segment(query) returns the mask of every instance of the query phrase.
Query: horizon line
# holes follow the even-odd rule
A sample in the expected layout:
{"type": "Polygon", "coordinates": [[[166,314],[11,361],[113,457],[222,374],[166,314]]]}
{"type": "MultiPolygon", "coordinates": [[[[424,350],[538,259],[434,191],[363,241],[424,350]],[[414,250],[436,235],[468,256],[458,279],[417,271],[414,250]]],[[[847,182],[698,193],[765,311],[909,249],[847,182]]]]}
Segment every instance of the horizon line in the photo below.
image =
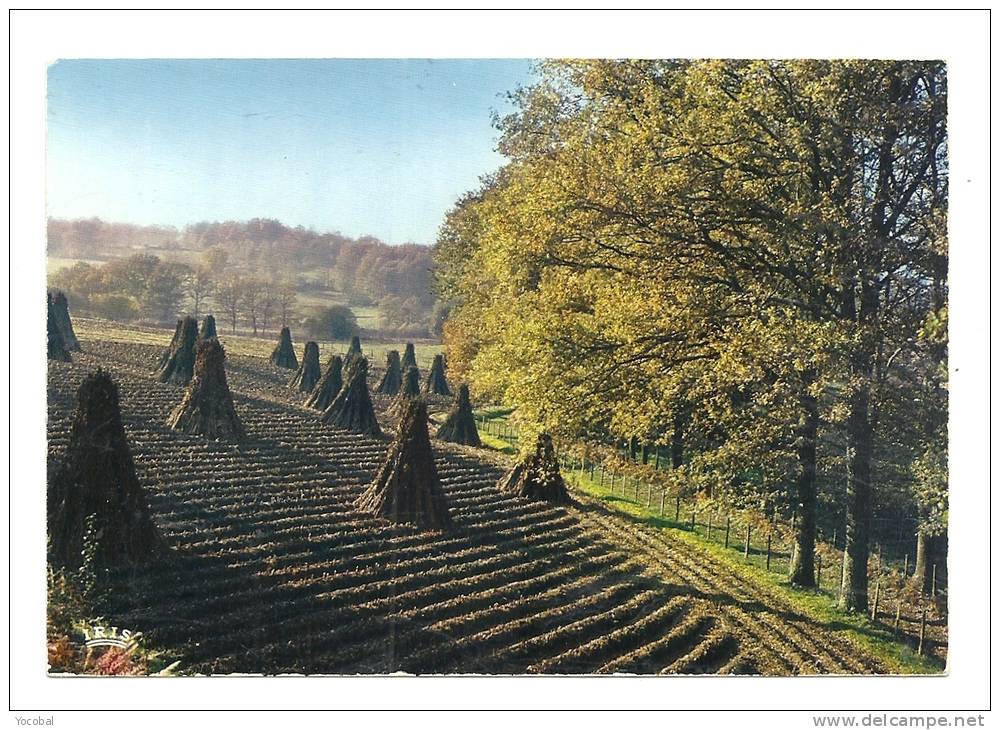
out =
{"type": "Polygon", "coordinates": [[[434,243],[421,243],[410,240],[398,243],[391,243],[372,233],[363,233],[356,236],[352,236],[339,230],[318,231],[315,227],[301,224],[291,225],[278,218],[263,216],[257,216],[245,219],[224,219],[192,221],[180,225],[168,223],[140,223],[132,221],[105,218],[99,215],[67,217],[61,216],[46,215],[46,222],[57,221],[90,221],[94,220],[113,225],[127,225],[142,228],[159,228],[172,229],[180,233],[186,228],[201,224],[220,224],[233,223],[245,224],[256,220],[273,222],[289,230],[301,229],[317,236],[339,236],[355,243],[360,242],[364,239],[371,239],[387,246],[418,246],[432,248],[434,243]]]}

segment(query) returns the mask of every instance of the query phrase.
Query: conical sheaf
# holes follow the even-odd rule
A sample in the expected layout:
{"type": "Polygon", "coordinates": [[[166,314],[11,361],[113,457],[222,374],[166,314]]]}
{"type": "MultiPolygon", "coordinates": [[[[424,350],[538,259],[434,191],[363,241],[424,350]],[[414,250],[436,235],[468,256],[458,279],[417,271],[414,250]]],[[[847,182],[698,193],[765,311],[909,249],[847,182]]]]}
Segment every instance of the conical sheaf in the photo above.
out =
{"type": "Polygon", "coordinates": [[[324,412],[322,418],[324,423],[341,427],[358,433],[374,436],[382,435],[374,410],[367,384],[367,361],[362,357],[355,360],[345,374],[345,383],[330,405],[324,412]]]}
{"type": "Polygon", "coordinates": [[[199,334],[199,339],[206,340],[210,338],[217,337],[216,321],[213,315],[209,314],[204,317],[201,326],[199,334]]]}
{"type": "Polygon", "coordinates": [[[334,355],[329,361],[323,373],[304,403],[306,407],[321,411],[325,410],[333,401],[342,388],[342,358],[338,355],[334,355]]]}
{"type": "Polygon", "coordinates": [[[359,336],[355,335],[352,338],[347,351],[344,356],[343,361],[344,377],[347,381],[350,370],[356,362],[363,358],[363,355],[359,336]]]}
{"type": "Polygon", "coordinates": [[[321,375],[318,344],[313,341],[308,341],[305,346],[301,363],[290,385],[302,392],[311,393],[321,375]]]}
{"type": "Polygon", "coordinates": [[[81,347],[75,333],[69,311],[68,301],[64,292],[58,290],[54,292],[52,299],[53,308],[57,326],[63,339],[65,346],[68,351],[80,351],[81,347]]]}
{"type": "Polygon", "coordinates": [[[49,481],[47,524],[51,559],[56,564],[74,566],[82,563],[84,548],[89,545],[101,565],[115,565],[140,562],[156,555],[165,548],[165,544],[151,517],[145,493],[139,482],[121,418],[118,388],[107,373],[99,370],[85,378],[77,393],[77,406],[64,458],[49,481]]]}
{"type": "Polygon", "coordinates": [[[403,356],[401,362],[401,369],[405,372],[406,368],[411,367],[417,368],[417,364],[415,356],[415,349],[413,343],[406,343],[403,356]]]}
{"type": "Polygon", "coordinates": [[[421,398],[410,400],[395,438],[389,448],[386,459],[373,481],[356,502],[357,508],[368,514],[395,522],[413,524],[423,529],[441,531],[451,529],[453,525],[449,509],[438,476],[428,433],[426,404],[421,398]]]}
{"type": "Polygon", "coordinates": [[[271,355],[270,360],[275,366],[294,370],[298,368],[298,361],[294,351],[290,331],[288,327],[283,327],[281,330],[278,343],[271,355]]]}
{"type": "Polygon", "coordinates": [[[175,328],[172,338],[168,346],[158,359],[156,371],[160,371],[166,363],[178,345],[181,339],[184,323],[184,319],[178,319],[175,328]]]}
{"type": "Polygon", "coordinates": [[[387,410],[387,415],[396,420],[401,419],[408,407],[410,401],[420,395],[419,374],[415,366],[410,366],[404,370],[401,385],[397,394],[387,410]]]}
{"type": "Polygon", "coordinates": [[[51,294],[47,294],[47,359],[64,362],[71,362],[72,359],[64,341],[57,322],[54,310],[51,294]]]}
{"type": "Polygon", "coordinates": [[[376,388],[376,392],[383,395],[397,395],[402,385],[402,373],[399,352],[396,350],[392,350],[387,353],[386,369],[376,388]]]}
{"type": "Polygon", "coordinates": [[[224,365],[225,353],[217,338],[212,338],[198,343],[197,355],[194,376],[181,402],[170,415],[166,425],[176,430],[193,434],[199,434],[211,439],[241,439],[245,434],[243,426],[235,410],[231,393],[228,387],[224,365]]]}
{"type": "Polygon", "coordinates": [[[198,322],[192,317],[185,317],[181,323],[179,333],[175,333],[175,338],[157,374],[157,379],[164,383],[185,384],[189,383],[194,373],[195,361],[195,352],[198,336],[198,322]]]}
{"type": "Polygon", "coordinates": [[[560,472],[550,434],[543,433],[538,436],[534,453],[518,464],[497,483],[501,491],[530,499],[559,503],[569,503],[569,495],[560,472]]]}
{"type": "Polygon", "coordinates": [[[451,394],[446,378],[443,355],[436,354],[425,384],[424,391],[429,394],[442,395],[447,396],[451,394]]]}
{"type": "Polygon", "coordinates": [[[452,408],[443,424],[439,428],[436,434],[437,438],[454,443],[477,447],[482,446],[472,409],[467,384],[461,384],[458,393],[452,408]]]}

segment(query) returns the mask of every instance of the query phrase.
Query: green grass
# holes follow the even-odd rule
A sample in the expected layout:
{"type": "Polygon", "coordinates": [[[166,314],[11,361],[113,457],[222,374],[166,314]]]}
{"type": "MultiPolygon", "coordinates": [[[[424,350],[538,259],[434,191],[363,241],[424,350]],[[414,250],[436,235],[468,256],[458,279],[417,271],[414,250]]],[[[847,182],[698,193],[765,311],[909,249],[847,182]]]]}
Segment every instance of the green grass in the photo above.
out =
{"type": "Polygon", "coordinates": [[[837,609],[834,592],[828,589],[803,590],[794,588],[788,583],[784,572],[766,571],[762,551],[752,549],[750,559],[744,558],[742,537],[737,531],[728,548],[691,529],[682,512],[680,521],[659,514],[659,503],[655,500],[651,507],[628,498],[617,495],[585,475],[575,472],[568,476],[568,482],[587,495],[597,498],[610,507],[657,529],[670,530],[670,536],[707,553],[724,563],[744,579],[766,592],[775,593],[820,627],[847,637],[881,659],[893,674],[939,674],[945,668],[936,658],[918,656],[910,646],[895,639],[890,631],[873,623],[865,616],[858,614],[845,614],[837,609]]]}
{"type": "Polygon", "coordinates": [[[516,454],[515,447],[507,441],[503,439],[487,434],[480,430],[479,433],[480,439],[484,447],[512,456],[516,454]]]}
{"type": "Polygon", "coordinates": [[[509,415],[513,412],[513,408],[494,406],[474,409],[474,414],[478,420],[484,418],[494,421],[507,421],[509,415]]]}

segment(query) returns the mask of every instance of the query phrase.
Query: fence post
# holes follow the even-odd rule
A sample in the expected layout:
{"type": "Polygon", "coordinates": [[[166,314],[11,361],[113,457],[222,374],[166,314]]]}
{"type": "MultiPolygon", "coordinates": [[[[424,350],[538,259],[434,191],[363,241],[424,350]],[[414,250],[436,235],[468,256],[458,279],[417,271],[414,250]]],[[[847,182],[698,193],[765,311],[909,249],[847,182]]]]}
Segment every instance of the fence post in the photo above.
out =
{"type": "Polygon", "coordinates": [[[876,584],[871,617],[873,622],[877,621],[880,595],[880,580],[876,580],[876,584]]]}
{"type": "Polygon", "coordinates": [[[612,469],[611,474],[610,489],[612,494],[614,494],[616,475],[614,471],[612,469]]]}
{"type": "Polygon", "coordinates": [[[647,484],[647,508],[650,508],[652,504],[652,484],[647,484]]]}
{"type": "Polygon", "coordinates": [[[725,538],[724,543],[724,547],[728,549],[730,542],[730,537],[731,519],[727,514],[726,523],[725,538]]]}
{"type": "Polygon", "coordinates": [[[767,537],[766,552],[766,570],[770,571],[771,566],[772,548],[772,533],[770,530],[767,537]]]}
{"type": "Polygon", "coordinates": [[[713,520],[713,514],[710,510],[709,513],[707,527],[707,537],[710,541],[712,536],[713,520]]]}
{"type": "Polygon", "coordinates": [[[903,576],[904,580],[908,578],[909,558],[908,552],[904,556],[903,576]]]}
{"type": "Polygon", "coordinates": [[[691,531],[694,532],[696,531],[696,511],[692,509],[691,516],[691,531]]]}
{"type": "Polygon", "coordinates": [[[600,487],[603,488],[604,486],[605,473],[604,466],[605,465],[601,464],[600,469],[600,487]]]}
{"type": "Polygon", "coordinates": [[[744,557],[748,560],[750,553],[751,527],[749,521],[746,526],[746,537],[744,553],[744,557]]]}
{"type": "Polygon", "coordinates": [[[676,496],[675,505],[675,522],[679,523],[679,518],[681,498],[679,491],[676,496]]]}
{"type": "Polygon", "coordinates": [[[845,551],[841,552],[841,569],[839,582],[838,589],[838,603],[843,597],[843,589],[845,565],[846,551],[846,546],[845,551]]]}
{"type": "Polygon", "coordinates": [[[664,513],[665,495],[665,491],[661,491],[660,508],[659,512],[661,517],[662,517],[664,513]]]}
{"type": "Polygon", "coordinates": [[[917,652],[918,656],[923,656],[925,648],[926,617],[927,609],[926,604],[922,604],[920,629],[917,652]]]}
{"type": "Polygon", "coordinates": [[[893,631],[894,635],[898,635],[900,621],[901,607],[901,600],[897,600],[897,606],[895,614],[894,626],[893,631]]]}
{"type": "Polygon", "coordinates": [[[932,570],[931,589],[930,593],[931,597],[936,597],[936,586],[937,582],[936,578],[937,568],[937,564],[935,561],[932,565],[932,570]]]}
{"type": "Polygon", "coordinates": [[[822,555],[818,553],[816,555],[816,587],[819,588],[821,587],[822,566],[822,555]]]}

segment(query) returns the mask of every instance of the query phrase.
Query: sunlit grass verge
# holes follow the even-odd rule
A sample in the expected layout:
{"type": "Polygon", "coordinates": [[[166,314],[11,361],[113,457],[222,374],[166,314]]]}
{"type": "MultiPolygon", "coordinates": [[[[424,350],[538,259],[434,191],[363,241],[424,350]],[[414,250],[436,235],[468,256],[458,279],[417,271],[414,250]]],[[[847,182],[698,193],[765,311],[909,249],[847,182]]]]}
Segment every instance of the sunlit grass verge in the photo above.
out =
{"type": "Polygon", "coordinates": [[[783,572],[767,571],[761,551],[752,551],[749,558],[744,558],[743,547],[736,537],[729,549],[690,529],[690,524],[682,517],[678,522],[668,516],[659,516],[659,503],[649,507],[634,500],[615,494],[583,474],[575,472],[566,476],[568,483],[585,494],[600,500],[607,506],[657,529],[669,530],[670,537],[696,547],[722,562],[747,581],[766,592],[778,595],[819,627],[848,638],[879,658],[892,674],[940,674],[946,667],[936,658],[918,656],[912,647],[893,636],[892,632],[873,623],[865,615],[844,613],[837,609],[835,592],[830,589],[798,589],[791,586],[783,572]]]}
{"type": "Polygon", "coordinates": [[[515,455],[516,451],[512,444],[505,440],[485,433],[480,430],[479,435],[482,443],[484,447],[509,455],[515,455]]]}

